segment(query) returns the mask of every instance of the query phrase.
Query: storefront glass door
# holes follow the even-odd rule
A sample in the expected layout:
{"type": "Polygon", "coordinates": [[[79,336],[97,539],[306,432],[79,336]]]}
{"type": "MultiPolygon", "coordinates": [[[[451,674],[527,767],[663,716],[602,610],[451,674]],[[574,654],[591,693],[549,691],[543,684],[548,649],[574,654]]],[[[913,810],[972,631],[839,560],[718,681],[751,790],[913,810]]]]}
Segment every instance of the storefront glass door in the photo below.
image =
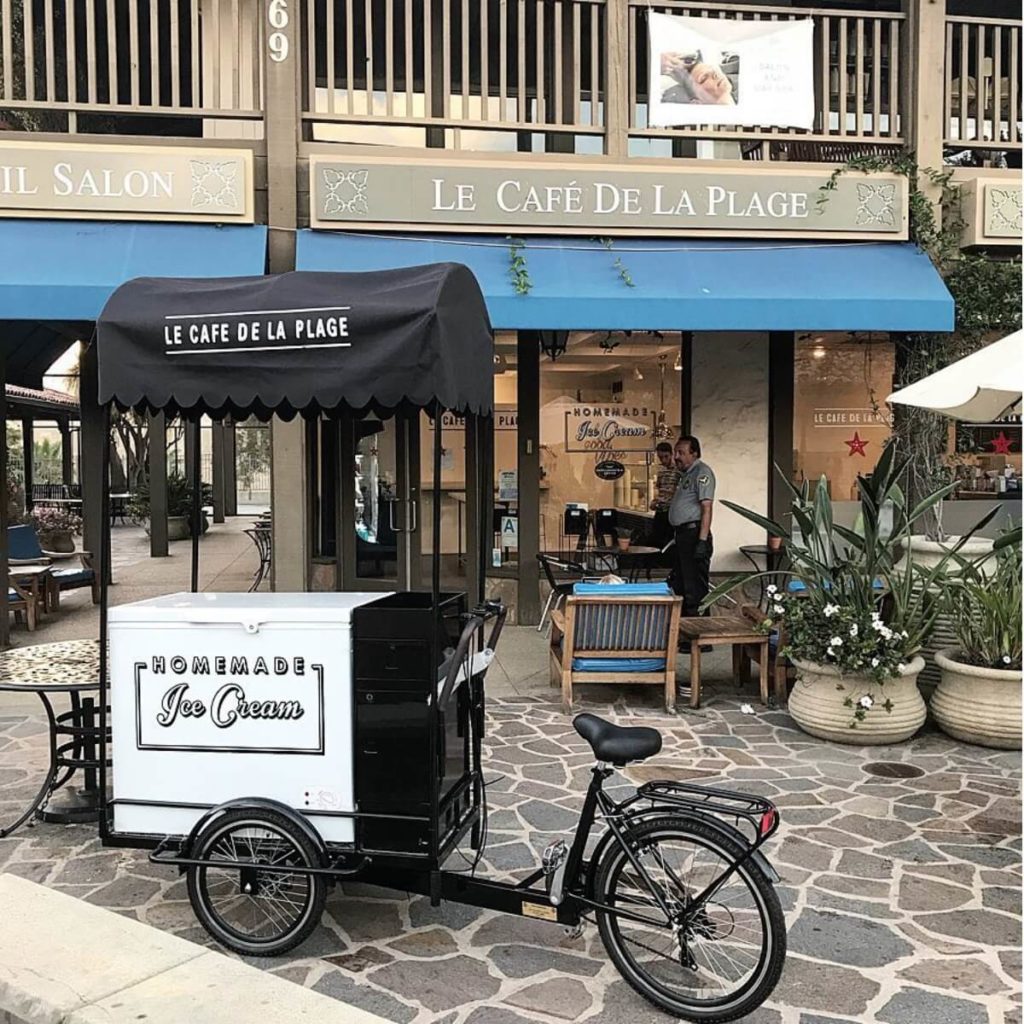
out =
{"type": "Polygon", "coordinates": [[[342,467],[343,481],[341,534],[343,539],[342,564],[342,590],[387,590],[416,588],[421,580],[420,552],[421,538],[419,420],[417,415],[400,414],[387,419],[374,418],[348,419],[342,425],[342,467]]]}

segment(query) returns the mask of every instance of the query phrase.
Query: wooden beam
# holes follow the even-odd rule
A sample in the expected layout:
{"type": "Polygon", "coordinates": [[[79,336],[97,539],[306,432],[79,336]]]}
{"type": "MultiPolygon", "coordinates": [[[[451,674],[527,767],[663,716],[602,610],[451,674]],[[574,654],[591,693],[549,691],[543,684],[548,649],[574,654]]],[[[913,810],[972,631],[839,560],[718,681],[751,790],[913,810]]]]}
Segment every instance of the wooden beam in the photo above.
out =
{"type": "MultiPolygon", "coordinates": [[[[8,531],[9,523],[8,491],[6,484],[8,477],[8,468],[6,434],[7,430],[6,367],[4,350],[0,346],[0,423],[3,427],[5,443],[0,448],[0,481],[3,485],[0,489],[0,576],[5,582],[5,588],[9,589],[8,573],[9,569],[8,531]]],[[[7,648],[10,644],[10,610],[6,607],[4,612],[0,617],[0,649],[7,648]]]]}
{"type": "Polygon", "coordinates": [[[622,59],[628,51],[630,9],[628,0],[606,0],[607,32],[604,105],[605,115],[605,154],[620,161],[628,158],[629,104],[629,61],[622,59]]]}
{"type": "Polygon", "coordinates": [[[539,550],[540,485],[539,433],[540,427],[540,346],[538,333],[534,331],[519,331],[517,345],[518,433],[518,465],[518,624],[530,625],[539,623],[541,609],[537,555],[539,550]]]}
{"type": "Polygon", "coordinates": [[[22,426],[23,467],[25,494],[25,512],[30,512],[33,506],[34,466],[34,436],[33,421],[29,418],[23,418],[21,422],[22,426]]]}
{"type": "Polygon", "coordinates": [[[770,332],[769,337],[768,429],[768,515],[784,525],[791,506],[789,493],[780,477],[781,472],[789,481],[793,478],[795,359],[795,335],[791,332],[770,332]]]}
{"type": "Polygon", "coordinates": [[[58,422],[61,438],[62,476],[62,483],[69,488],[73,482],[73,461],[72,438],[69,418],[64,418],[58,422]]]}

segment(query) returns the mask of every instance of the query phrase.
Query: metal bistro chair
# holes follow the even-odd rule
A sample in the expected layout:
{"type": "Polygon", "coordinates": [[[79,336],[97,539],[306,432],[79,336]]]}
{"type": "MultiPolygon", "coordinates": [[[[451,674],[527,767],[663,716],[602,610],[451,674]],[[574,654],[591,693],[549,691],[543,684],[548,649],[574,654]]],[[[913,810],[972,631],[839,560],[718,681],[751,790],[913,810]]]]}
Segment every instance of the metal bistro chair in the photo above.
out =
{"type": "Polygon", "coordinates": [[[584,565],[544,553],[536,555],[550,589],[537,630],[541,633],[547,624],[550,612],[561,605],[572,592],[575,584],[597,578],[588,575],[584,565]],[[560,582],[555,572],[572,577],[560,582]]]}
{"type": "Polygon", "coordinates": [[[270,525],[258,525],[244,531],[250,538],[256,547],[259,559],[259,564],[254,576],[253,581],[249,588],[249,592],[256,591],[265,578],[270,568],[272,551],[271,530],[270,525]]]}

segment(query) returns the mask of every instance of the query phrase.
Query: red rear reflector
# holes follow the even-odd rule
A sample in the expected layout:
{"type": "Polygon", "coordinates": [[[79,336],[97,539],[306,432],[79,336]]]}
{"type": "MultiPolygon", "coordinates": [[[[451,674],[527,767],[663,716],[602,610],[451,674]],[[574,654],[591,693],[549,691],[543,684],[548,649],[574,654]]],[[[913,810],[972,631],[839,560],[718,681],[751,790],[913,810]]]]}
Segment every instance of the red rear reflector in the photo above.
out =
{"type": "Polygon", "coordinates": [[[776,826],[777,814],[774,809],[767,812],[762,816],[760,824],[760,834],[764,836],[770,833],[776,826]]]}

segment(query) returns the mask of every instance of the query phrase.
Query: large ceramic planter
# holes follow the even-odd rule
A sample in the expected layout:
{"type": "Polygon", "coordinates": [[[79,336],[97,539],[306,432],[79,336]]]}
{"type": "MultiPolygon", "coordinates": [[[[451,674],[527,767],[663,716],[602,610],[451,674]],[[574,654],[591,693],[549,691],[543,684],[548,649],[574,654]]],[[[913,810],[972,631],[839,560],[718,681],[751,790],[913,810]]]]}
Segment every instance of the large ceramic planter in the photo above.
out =
{"type": "Polygon", "coordinates": [[[40,547],[45,551],[60,553],[75,552],[75,543],[71,531],[55,531],[39,534],[40,547]]]}
{"type": "MultiPolygon", "coordinates": [[[[926,701],[930,699],[940,679],[940,672],[935,659],[938,652],[956,645],[957,641],[948,616],[940,614],[936,621],[933,634],[921,651],[927,663],[918,680],[918,684],[926,701]]],[[[927,539],[922,535],[916,535],[910,538],[909,550],[905,550],[897,566],[904,569],[908,558],[925,571],[935,568],[953,545],[960,539],[955,535],[940,543],[927,539]]],[[[971,560],[992,554],[993,540],[975,537],[967,541],[958,553],[960,557],[971,560]]],[[[956,569],[956,561],[947,562],[947,570],[952,571],[956,569]]]]}
{"type": "Polygon", "coordinates": [[[801,729],[811,735],[837,743],[853,745],[886,745],[901,742],[912,737],[925,722],[927,710],[917,685],[917,676],[924,667],[924,659],[918,656],[901,668],[899,675],[880,684],[869,676],[840,673],[835,667],[793,659],[797,672],[797,679],[789,699],[788,710],[801,729]],[[843,704],[848,697],[855,703],[866,694],[873,699],[874,705],[853,729],[854,709],[843,704]],[[882,705],[887,701],[893,702],[889,713],[882,705]]]}
{"type": "Polygon", "coordinates": [[[955,660],[956,650],[949,649],[936,653],[935,659],[942,675],[930,703],[930,709],[937,725],[950,736],[966,742],[986,747],[1020,750],[1022,746],[1022,675],[1020,671],[1009,671],[970,665],[955,660]]]}

